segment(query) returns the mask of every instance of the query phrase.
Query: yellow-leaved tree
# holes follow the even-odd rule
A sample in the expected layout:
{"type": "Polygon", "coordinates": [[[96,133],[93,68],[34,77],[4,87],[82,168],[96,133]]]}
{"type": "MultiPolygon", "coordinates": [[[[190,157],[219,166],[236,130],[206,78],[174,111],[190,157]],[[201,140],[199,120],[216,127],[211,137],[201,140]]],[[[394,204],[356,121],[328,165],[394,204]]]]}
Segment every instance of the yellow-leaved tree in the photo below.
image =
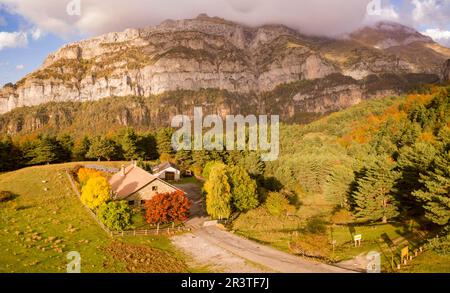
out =
{"type": "Polygon", "coordinates": [[[93,210],[95,209],[110,199],[110,192],[111,188],[106,178],[104,177],[93,177],[95,178],[90,178],[87,182],[82,188],[81,200],[83,204],[84,204],[93,210]]]}

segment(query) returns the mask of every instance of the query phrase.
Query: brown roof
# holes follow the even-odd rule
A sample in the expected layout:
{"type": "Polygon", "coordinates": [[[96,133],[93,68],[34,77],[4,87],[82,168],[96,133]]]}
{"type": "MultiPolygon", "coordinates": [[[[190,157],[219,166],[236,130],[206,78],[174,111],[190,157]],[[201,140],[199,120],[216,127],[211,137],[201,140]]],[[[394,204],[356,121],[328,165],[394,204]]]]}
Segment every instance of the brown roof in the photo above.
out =
{"type": "Polygon", "coordinates": [[[137,192],[152,182],[158,180],[175,189],[175,190],[179,190],[179,189],[151,174],[139,167],[135,166],[133,164],[125,168],[125,176],[123,176],[122,170],[117,173],[110,178],[109,183],[111,187],[116,199],[123,199],[137,192]]]}
{"type": "Polygon", "coordinates": [[[152,171],[155,173],[157,173],[161,171],[171,167],[178,170],[180,169],[173,163],[169,162],[164,162],[152,168],[152,171]]]}
{"type": "Polygon", "coordinates": [[[156,177],[137,166],[131,165],[125,168],[125,176],[123,176],[122,170],[117,173],[110,178],[109,182],[116,197],[120,198],[124,198],[130,195],[135,193],[153,181],[157,179],[156,177]]]}

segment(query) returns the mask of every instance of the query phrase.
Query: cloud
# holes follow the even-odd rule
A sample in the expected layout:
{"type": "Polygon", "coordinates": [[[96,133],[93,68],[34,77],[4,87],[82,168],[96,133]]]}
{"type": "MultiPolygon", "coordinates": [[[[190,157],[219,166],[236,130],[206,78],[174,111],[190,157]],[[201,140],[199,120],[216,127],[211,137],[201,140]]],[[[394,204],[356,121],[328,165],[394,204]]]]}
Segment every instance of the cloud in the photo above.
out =
{"type": "Polygon", "coordinates": [[[5,48],[14,48],[23,47],[27,46],[28,42],[28,38],[26,33],[24,32],[0,32],[0,50],[4,49],[5,48]]]}
{"type": "Polygon", "coordinates": [[[449,24],[450,14],[450,0],[412,0],[413,9],[412,12],[412,18],[416,23],[427,24],[432,24],[440,26],[445,26],[449,24]]]}
{"type": "Polygon", "coordinates": [[[448,47],[450,47],[450,31],[438,29],[428,29],[424,31],[423,30],[422,34],[429,36],[434,40],[448,47]]]}
{"type": "Polygon", "coordinates": [[[69,15],[66,8],[70,0],[1,0],[11,12],[19,14],[44,31],[50,32],[62,36],[69,36],[73,34],[80,34],[90,36],[113,31],[120,31],[132,27],[144,27],[158,24],[165,19],[182,19],[195,17],[201,13],[206,13],[211,16],[217,16],[254,26],[273,23],[280,23],[300,30],[307,34],[334,35],[350,32],[361,26],[366,16],[367,5],[371,0],[271,0],[128,0],[81,0],[81,16],[69,15]]]}
{"type": "Polygon", "coordinates": [[[16,70],[20,71],[24,69],[26,67],[22,64],[20,64],[16,66],[16,70]]]}

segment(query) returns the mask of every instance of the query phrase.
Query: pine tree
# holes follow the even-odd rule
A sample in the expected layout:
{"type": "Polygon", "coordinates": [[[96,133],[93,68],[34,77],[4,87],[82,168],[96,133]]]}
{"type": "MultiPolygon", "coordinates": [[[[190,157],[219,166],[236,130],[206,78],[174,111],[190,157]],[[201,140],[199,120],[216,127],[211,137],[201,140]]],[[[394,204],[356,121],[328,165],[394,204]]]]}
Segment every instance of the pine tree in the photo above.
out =
{"type": "Polygon", "coordinates": [[[218,219],[227,219],[231,214],[231,188],[228,182],[228,179],[226,167],[223,163],[212,168],[209,178],[204,185],[204,189],[206,193],[206,206],[208,214],[213,218],[218,219]]]}
{"type": "Polygon", "coordinates": [[[398,168],[400,172],[400,177],[396,184],[396,190],[398,190],[398,197],[402,202],[402,209],[419,208],[422,204],[411,194],[415,191],[420,189],[424,186],[420,181],[420,174],[424,174],[428,170],[434,159],[437,151],[431,144],[423,142],[419,142],[410,147],[407,146],[400,149],[400,154],[398,160],[398,168]]]}
{"type": "Polygon", "coordinates": [[[68,134],[65,134],[60,137],[59,137],[58,141],[61,147],[62,151],[61,157],[61,161],[62,161],[66,162],[71,161],[74,147],[74,141],[72,137],[68,134]]]}
{"type": "Polygon", "coordinates": [[[157,144],[157,148],[159,155],[166,154],[173,154],[174,152],[172,145],[172,139],[173,129],[169,128],[162,128],[157,132],[156,137],[157,144]]]}
{"type": "Polygon", "coordinates": [[[433,164],[432,169],[425,174],[420,181],[424,184],[424,188],[415,192],[414,195],[424,204],[425,214],[428,219],[434,223],[440,225],[448,225],[450,218],[450,153],[449,151],[436,158],[433,164]]]}
{"type": "Polygon", "coordinates": [[[373,221],[382,220],[384,224],[390,219],[398,216],[398,209],[396,200],[392,194],[395,181],[398,177],[397,173],[393,171],[394,165],[386,160],[385,158],[380,158],[376,163],[365,172],[365,176],[357,182],[358,185],[357,190],[353,195],[353,199],[356,206],[355,207],[356,216],[362,218],[373,221]]]}
{"type": "Polygon", "coordinates": [[[350,193],[352,183],[355,178],[353,169],[341,164],[334,167],[326,181],[324,190],[325,194],[331,201],[336,202],[343,208],[348,206],[348,197],[350,193]]]}
{"type": "Polygon", "coordinates": [[[143,159],[145,155],[145,152],[141,147],[138,136],[133,129],[127,129],[121,139],[121,144],[123,152],[123,155],[126,160],[136,160],[143,159]]]}

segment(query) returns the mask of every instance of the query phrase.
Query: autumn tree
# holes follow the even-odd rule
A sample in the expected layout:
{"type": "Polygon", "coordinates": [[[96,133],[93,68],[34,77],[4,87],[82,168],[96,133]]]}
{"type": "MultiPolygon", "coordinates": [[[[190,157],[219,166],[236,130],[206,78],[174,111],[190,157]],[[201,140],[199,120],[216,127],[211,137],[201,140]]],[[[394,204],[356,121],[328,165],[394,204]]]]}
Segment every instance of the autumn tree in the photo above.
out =
{"type": "Polygon", "coordinates": [[[191,204],[189,200],[186,196],[184,192],[180,191],[177,191],[169,193],[158,193],[151,199],[145,203],[146,211],[146,221],[150,224],[156,224],[177,223],[185,221],[188,217],[191,204]]]}
{"type": "Polygon", "coordinates": [[[86,185],[87,181],[92,178],[101,177],[103,176],[102,173],[96,170],[87,168],[79,168],[77,172],[77,177],[78,181],[82,187],[83,186],[86,185]]]}
{"type": "Polygon", "coordinates": [[[367,169],[363,178],[359,179],[357,185],[358,183],[357,191],[353,194],[353,198],[355,205],[356,216],[368,220],[376,221],[381,220],[385,224],[389,219],[394,218],[399,214],[396,200],[393,194],[393,187],[398,175],[393,169],[394,165],[385,158],[380,158],[375,164],[375,165],[367,169]]]}
{"type": "Polygon", "coordinates": [[[231,194],[231,187],[228,180],[226,165],[222,164],[218,164],[212,168],[207,181],[205,182],[204,189],[206,193],[206,206],[208,214],[212,217],[218,219],[225,219],[230,217],[232,211],[231,206],[232,195],[231,194]]]}
{"type": "Polygon", "coordinates": [[[107,227],[112,230],[121,231],[128,229],[132,224],[132,211],[127,202],[123,201],[116,201],[112,202],[104,203],[98,208],[97,215],[100,221],[107,227]]]}
{"type": "Polygon", "coordinates": [[[82,188],[81,200],[83,204],[84,204],[88,207],[93,210],[97,208],[101,205],[106,202],[110,199],[110,192],[111,188],[106,178],[102,177],[95,177],[89,179],[86,184],[82,188]]]}

